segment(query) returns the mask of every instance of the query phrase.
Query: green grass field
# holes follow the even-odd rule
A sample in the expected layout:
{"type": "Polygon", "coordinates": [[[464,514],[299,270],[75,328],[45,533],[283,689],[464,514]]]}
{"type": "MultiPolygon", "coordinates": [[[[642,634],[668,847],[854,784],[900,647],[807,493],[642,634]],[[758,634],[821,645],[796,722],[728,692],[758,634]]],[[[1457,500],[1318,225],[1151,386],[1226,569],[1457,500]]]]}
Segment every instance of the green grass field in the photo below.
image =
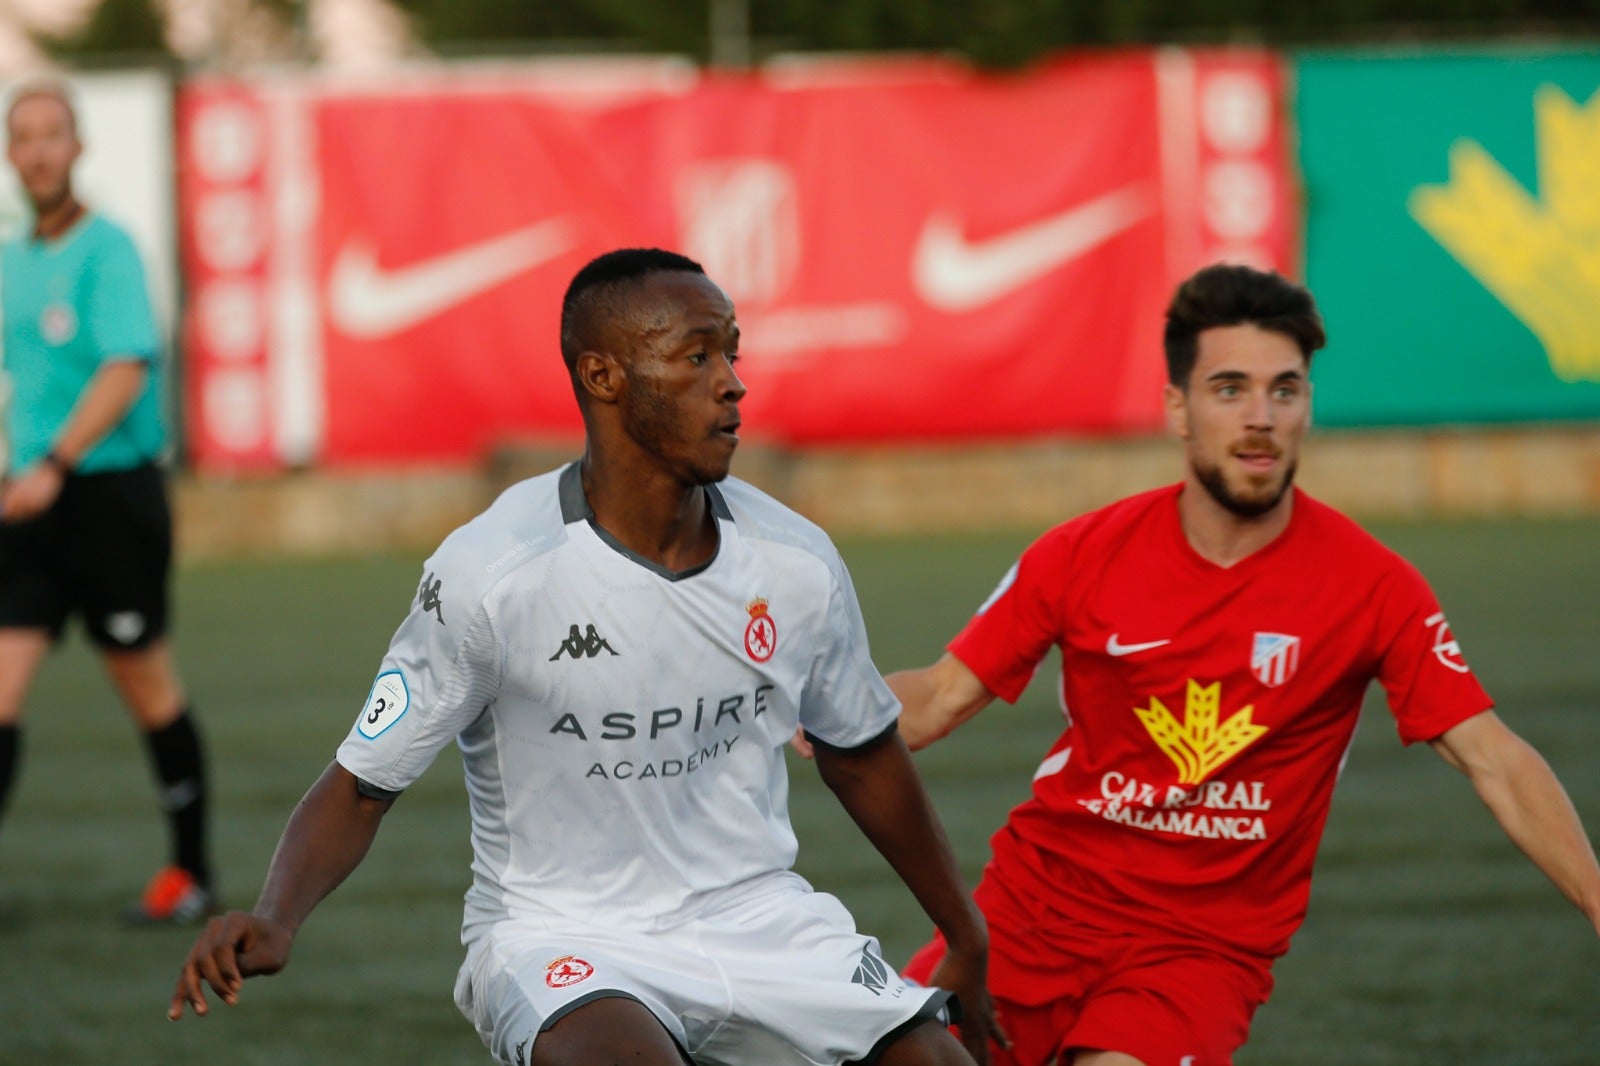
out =
{"type": "MultiPolygon", "coordinates": [[[[166,848],[141,750],[93,662],[76,639],[51,661],[32,701],[23,778],[0,836],[0,1063],[486,1063],[488,1057],[450,1002],[468,852],[459,765],[450,753],[397,805],[366,864],[306,925],[286,973],[248,985],[240,1007],[173,1026],[163,1012],[191,930],[122,931],[110,917],[140,886],[166,848]]],[[[1372,701],[1335,801],[1308,921],[1278,971],[1278,992],[1260,1014],[1241,1066],[1600,1063],[1600,940],[1501,835],[1464,782],[1424,748],[1401,749],[1381,702],[1372,701]]],[[[193,566],[179,577],[179,651],[215,757],[219,863],[227,902],[249,905],[289,809],[329,759],[365,695],[379,656],[416,586],[419,558],[193,566]]],[[[1600,829],[1600,540],[1593,521],[1388,525],[1377,531],[1430,574],[1469,656],[1512,724],[1547,754],[1592,830],[1600,829]]],[[[931,657],[985,595],[1028,536],[845,542],[881,668],[911,666],[931,657]]],[[[987,858],[987,836],[1024,794],[1034,765],[1059,724],[1048,668],[1015,709],[998,704],[953,738],[918,757],[971,877],[987,858]]],[[[898,959],[922,943],[926,921],[818,785],[810,766],[796,765],[793,808],[806,876],[839,895],[898,959]]]]}

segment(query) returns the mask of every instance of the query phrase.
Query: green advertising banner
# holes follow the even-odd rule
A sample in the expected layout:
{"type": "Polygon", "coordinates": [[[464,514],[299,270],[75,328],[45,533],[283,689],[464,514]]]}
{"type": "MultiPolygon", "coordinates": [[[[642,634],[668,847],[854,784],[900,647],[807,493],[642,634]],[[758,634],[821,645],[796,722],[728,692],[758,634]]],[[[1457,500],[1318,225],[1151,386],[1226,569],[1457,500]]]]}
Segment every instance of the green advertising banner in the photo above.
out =
{"type": "Polygon", "coordinates": [[[1442,53],[1304,53],[1296,56],[1298,137],[1306,192],[1306,278],[1324,313],[1331,341],[1315,362],[1316,417],[1324,425],[1382,425],[1564,420],[1600,417],[1600,51],[1495,51],[1442,53]]]}

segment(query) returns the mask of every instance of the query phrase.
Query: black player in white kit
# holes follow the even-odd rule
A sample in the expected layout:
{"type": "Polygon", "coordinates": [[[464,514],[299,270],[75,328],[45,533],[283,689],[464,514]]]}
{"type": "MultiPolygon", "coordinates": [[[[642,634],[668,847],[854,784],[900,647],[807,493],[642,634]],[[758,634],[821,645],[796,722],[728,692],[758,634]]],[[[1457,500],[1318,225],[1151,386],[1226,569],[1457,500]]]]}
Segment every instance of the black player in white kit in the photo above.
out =
{"type": "Polygon", "coordinates": [[[214,919],[189,953],[168,1013],[207,1012],[203,983],[234,1004],[244,976],[280,970],[301,921],[362,859],[386,810],[452,739],[462,749],[475,850],[455,1000],[497,1058],[507,1064],[955,1064],[970,1060],[944,1025],[948,992],[904,984],[838,901],[795,875],[783,748],[798,724],[815,742],[821,776],[953,945],[933,984],[959,994],[966,1045],[982,1057],[994,1021],[985,985],[987,935],[895,725],[899,706],[873,665],[850,576],[823,531],[728,473],[739,435],[738,327],[731,302],[692,260],[654,249],[604,254],[576,274],[563,301],[561,347],[587,427],[583,460],[512,487],[483,514],[451,535],[427,563],[413,608],[396,633],[354,729],[289,821],[255,910],[214,919]]]}

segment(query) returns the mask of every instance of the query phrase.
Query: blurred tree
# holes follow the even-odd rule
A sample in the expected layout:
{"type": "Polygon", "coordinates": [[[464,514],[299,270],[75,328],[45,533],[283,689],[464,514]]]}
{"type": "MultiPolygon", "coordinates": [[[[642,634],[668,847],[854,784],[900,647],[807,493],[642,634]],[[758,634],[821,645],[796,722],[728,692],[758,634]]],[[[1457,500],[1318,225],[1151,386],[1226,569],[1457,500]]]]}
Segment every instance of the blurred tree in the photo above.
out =
{"type": "Polygon", "coordinates": [[[81,32],[53,44],[50,52],[67,59],[108,53],[161,55],[167,50],[163,22],[151,0],[104,0],[81,32]]]}
{"type": "MultiPolygon", "coordinates": [[[[997,0],[962,5],[926,0],[543,0],[389,0],[410,17],[412,27],[427,47],[442,54],[511,54],[535,51],[650,51],[709,57],[712,4],[746,4],[752,58],[759,60],[780,51],[947,51],[964,55],[984,66],[1015,67],[1062,48],[1132,44],[1238,42],[1293,45],[1429,39],[1479,39],[1532,33],[1555,39],[1600,41],[1600,0],[1325,0],[1313,5],[1277,0],[997,0]]],[[[107,0],[85,29],[61,47],[75,56],[161,48],[161,23],[151,8],[171,8],[176,0],[107,0]]],[[[183,0],[187,3],[271,10],[280,22],[303,26],[310,0],[183,0]]]]}

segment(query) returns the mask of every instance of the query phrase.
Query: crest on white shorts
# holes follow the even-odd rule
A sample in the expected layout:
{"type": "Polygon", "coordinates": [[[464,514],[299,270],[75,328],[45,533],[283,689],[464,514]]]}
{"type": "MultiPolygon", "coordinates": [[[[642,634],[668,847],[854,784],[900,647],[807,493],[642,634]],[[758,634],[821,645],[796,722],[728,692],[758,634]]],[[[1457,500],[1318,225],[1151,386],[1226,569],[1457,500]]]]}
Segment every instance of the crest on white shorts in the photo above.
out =
{"type": "Polygon", "coordinates": [[[1256,678],[1269,687],[1277,687],[1288,681],[1296,673],[1302,640],[1297,636],[1275,633],[1256,632],[1254,636],[1251,658],[1251,669],[1256,678]]]}
{"type": "Polygon", "coordinates": [[[594,973],[594,967],[586,961],[575,955],[566,955],[553,960],[547,965],[545,980],[547,986],[553,989],[565,988],[583,981],[594,973]]]}

